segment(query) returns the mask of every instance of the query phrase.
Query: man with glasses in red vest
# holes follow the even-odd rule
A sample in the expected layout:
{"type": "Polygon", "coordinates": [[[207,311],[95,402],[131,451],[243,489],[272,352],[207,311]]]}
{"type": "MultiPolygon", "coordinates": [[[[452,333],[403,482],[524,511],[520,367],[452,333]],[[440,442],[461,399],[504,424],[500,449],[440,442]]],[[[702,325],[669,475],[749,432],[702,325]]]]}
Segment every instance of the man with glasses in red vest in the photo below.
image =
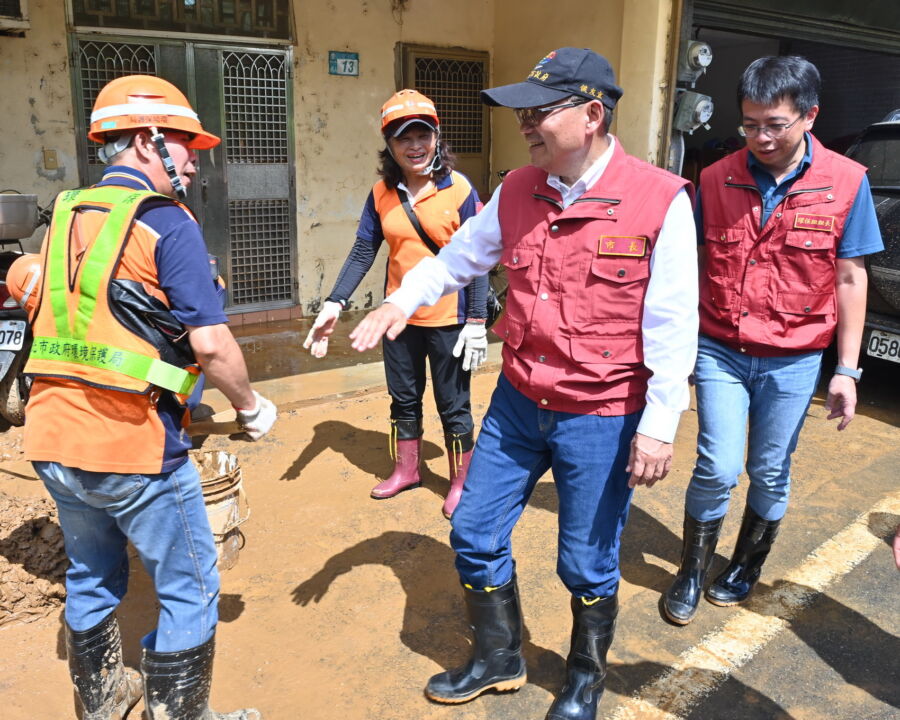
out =
{"type": "Polygon", "coordinates": [[[827,149],[810,133],[818,113],[819,73],[812,63],[796,55],[757,58],[744,72],[737,88],[746,147],[703,170],[696,212],[700,249],[700,335],[695,378],[699,420],[698,459],[686,494],[682,564],[663,600],[664,613],[673,622],[684,626],[694,618],[732,491],[745,466],[751,484],[732,560],[704,592],[709,603],[729,607],[745,600],[758,579],[787,508],[791,457],[820,375],[823,349],[837,337],[837,366],[831,369],[825,406],[831,419],[840,418],[837,429],[844,430],[854,417],[859,370],[857,366],[865,318],[867,279],[864,256],[883,249],[865,167],[827,149]]]}

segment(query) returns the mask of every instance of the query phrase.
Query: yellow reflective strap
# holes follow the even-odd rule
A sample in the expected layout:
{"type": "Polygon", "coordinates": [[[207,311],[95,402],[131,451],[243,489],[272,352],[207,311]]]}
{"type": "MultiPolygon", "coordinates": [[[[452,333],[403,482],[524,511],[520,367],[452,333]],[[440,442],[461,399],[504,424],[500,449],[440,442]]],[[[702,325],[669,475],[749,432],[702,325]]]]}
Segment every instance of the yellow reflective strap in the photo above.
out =
{"type": "Polygon", "coordinates": [[[597,597],[590,599],[585,597],[581,597],[580,599],[583,605],[587,606],[591,606],[602,600],[607,599],[604,597],[597,597]]]}
{"type": "Polygon", "coordinates": [[[486,587],[480,590],[477,590],[472,586],[470,584],[464,583],[464,587],[470,590],[481,592],[489,593],[503,586],[491,587],[486,587]]]}
{"type": "Polygon", "coordinates": [[[196,385],[198,375],[155,358],[100,343],[89,342],[74,338],[35,337],[32,345],[31,358],[36,359],[70,363],[107,370],[140,380],[178,394],[188,395],[196,385]]]}

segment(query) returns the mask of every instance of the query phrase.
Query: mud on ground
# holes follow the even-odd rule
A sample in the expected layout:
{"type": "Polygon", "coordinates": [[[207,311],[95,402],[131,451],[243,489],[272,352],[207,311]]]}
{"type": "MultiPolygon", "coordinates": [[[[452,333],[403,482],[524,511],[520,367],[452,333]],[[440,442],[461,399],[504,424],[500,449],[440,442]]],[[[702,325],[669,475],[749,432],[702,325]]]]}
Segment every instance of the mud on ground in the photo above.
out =
{"type": "MultiPolygon", "coordinates": [[[[197,439],[204,450],[225,450],[238,454],[252,516],[241,528],[247,541],[234,568],[222,573],[212,704],[219,712],[256,705],[268,720],[513,720],[543,717],[562,681],[570,631],[569,597],[555,575],[558,502],[550,478],[541,480],[513,536],[524,615],[529,684],[513,695],[489,694],[463,706],[440,706],[427,701],[421,691],[429,676],[466,659],[471,641],[441,506],[447,487],[448,460],[430,392],[426,393],[423,486],[385,502],[369,499],[370,488],[389,473],[389,398],[380,385],[370,394],[283,407],[275,430],[256,444],[217,434],[197,439]]],[[[684,490],[694,459],[697,414],[691,409],[682,417],[671,476],[653,488],[637,490],[623,541],[619,628],[610,655],[610,672],[600,714],[603,718],[733,613],[707,604],[688,628],[674,628],[660,619],[657,604],[678,562],[684,490]]],[[[13,528],[0,528],[0,543],[13,534],[20,561],[1,555],[17,573],[9,587],[44,589],[43,600],[32,594],[26,607],[41,613],[54,602],[56,609],[30,623],[8,622],[0,628],[0,690],[4,720],[56,720],[73,717],[59,594],[52,594],[63,570],[47,560],[54,545],[52,506],[29,464],[20,459],[20,429],[0,433],[0,490],[11,497],[13,528]],[[29,555],[34,537],[47,541],[48,554],[29,555]]],[[[837,434],[818,396],[812,405],[795,460],[791,515],[762,584],[768,588],[830,536],[895,486],[897,475],[865,471],[880,458],[895,459],[900,436],[898,402],[883,408],[888,385],[861,406],[850,430],[837,434]]],[[[794,673],[800,683],[836,676],[831,692],[801,708],[805,696],[779,698],[749,678],[732,679],[720,699],[758,710],[743,717],[840,718],[881,717],[888,693],[849,686],[841,677],[877,654],[867,649],[863,657],[831,658],[832,665],[803,665],[794,673]]],[[[125,664],[138,666],[141,637],[155,626],[158,607],[150,580],[134,561],[128,594],[119,610],[125,664]]],[[[746,483],[743,479],[724,529],[716,564],[723,567],[737,534],[746,483]]],[[[479,371],[473,379],[473,413],[480,421],[496,381],[496,372],[479,371]]],[[[767,659],[773,669],[796,668],[795,656],[774,654],[767,659]]],[[[300,381],[326,393],[324,379],[309,376],[300,381]]],[[[699,707],[693,718],[728,717],[699,707]]],[[[859,623],[859,613],[848,608],[843,616],[859,623]]],[[[890,562],[885,544],[883,563],[890,562]]]]}
{"type": "MultiPolygon", "coordinates": [[[[0,627],[14,623],[27,623],[46,616],[60,607],[65,598],[64,577],[68,562],[65,556],[63,537],[59,526],[55,504],[47,497],[21,498],[0,491],[0,627]]],[[[0,457],[8,461],[21,454],[21,429],[13,429],[0,436],[0,457]]]]}

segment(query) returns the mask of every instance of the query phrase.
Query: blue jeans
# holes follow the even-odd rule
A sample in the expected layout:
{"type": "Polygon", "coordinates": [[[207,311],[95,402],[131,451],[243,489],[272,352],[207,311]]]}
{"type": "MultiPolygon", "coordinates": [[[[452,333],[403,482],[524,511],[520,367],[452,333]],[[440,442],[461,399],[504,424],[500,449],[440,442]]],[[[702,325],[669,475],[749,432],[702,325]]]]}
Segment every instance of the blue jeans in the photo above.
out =
{"type": "Polygon", "coordinates": [[[611,596],[618,588],[620,534],[626,522],[631,495],[626,468],[631,440],[642,412],[616,417],[574,414],[543,409],[516,390],[502,374],[480,429],[461,500],[452,518],[451,544],[457,555],[456,566],[463,583],[477,589],[500,586],[511,580],[514,570],[510,536],[539,478],[551,467],[559,500],[557,573],[572,595],[591,598],[611,596]]]}
{"type": "Polygon", "coordinates": [[[819,378],[822,352],[818,351],[792,356],[766,357],[747,356],[707,337],[700,335],[695,375],[699,423],[697,463],[686,493],[686,511],[696,520],[704,522],[723,517],[727,512],[730,495],[744,466],[746,444],[746,470],[749,477],[748,503],[753,511],[762,518],[772,521],[781,519],[786,511],[790,487],[790,464],[804,420],[819,378]]]}
{"type": "Polygon", "coordinates": [[[199,476],[192,462],[186,462],[174,471],[150,475],[89,472],[51,462],[32,463],[56,503],[70,565],[66,577],[66,622],[76,632],[92,628],[116,608],[127,590],[128,576],[127,540],[131,540],[155,586],[160,608],[157,629],[144,638],[144,646],[159,652],[173,652],[199,646],[211,637],[216,625],[219,584],[214,543],[202,495],[199,476]]]}

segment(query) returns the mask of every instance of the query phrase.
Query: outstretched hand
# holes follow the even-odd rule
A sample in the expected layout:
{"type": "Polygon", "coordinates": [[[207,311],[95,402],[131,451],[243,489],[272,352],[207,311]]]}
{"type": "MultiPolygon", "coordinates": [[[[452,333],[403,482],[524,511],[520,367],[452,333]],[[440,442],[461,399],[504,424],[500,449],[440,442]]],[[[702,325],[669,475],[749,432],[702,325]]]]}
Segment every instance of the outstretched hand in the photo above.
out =
{"type": "Polygon", "coordinates": [[[668,473],[670,469],[673,455],[673,443],[666,443],[636,432],[632,440],[628,464],[625,471],[632,473],[629,480],[629,487],[633,488],[639,485],[645,485],[650,488],[658,481],[663,479],[668,473]]]}
{"type": "Polygon", "coordinates": [[[317,358],[322,358],[327,354],[329,337],[333,332],[342,308],[339,302],[325,301],[322,309],[318,314],[303,345],[304,349],[310,349],[313,356],[317,358]]]}
{"type": "Polygon", "coordinates": [[[384,303],[382,306],[371,312],[364,318],[350,334],[351,347],[356,350],[362,352],[372,349],[381,341],[382,337],[386,335],[389,340],[394,340],[403,331],[407,323],[407,318],[404,312],[397,306],[391,303],[384,303]]]}

